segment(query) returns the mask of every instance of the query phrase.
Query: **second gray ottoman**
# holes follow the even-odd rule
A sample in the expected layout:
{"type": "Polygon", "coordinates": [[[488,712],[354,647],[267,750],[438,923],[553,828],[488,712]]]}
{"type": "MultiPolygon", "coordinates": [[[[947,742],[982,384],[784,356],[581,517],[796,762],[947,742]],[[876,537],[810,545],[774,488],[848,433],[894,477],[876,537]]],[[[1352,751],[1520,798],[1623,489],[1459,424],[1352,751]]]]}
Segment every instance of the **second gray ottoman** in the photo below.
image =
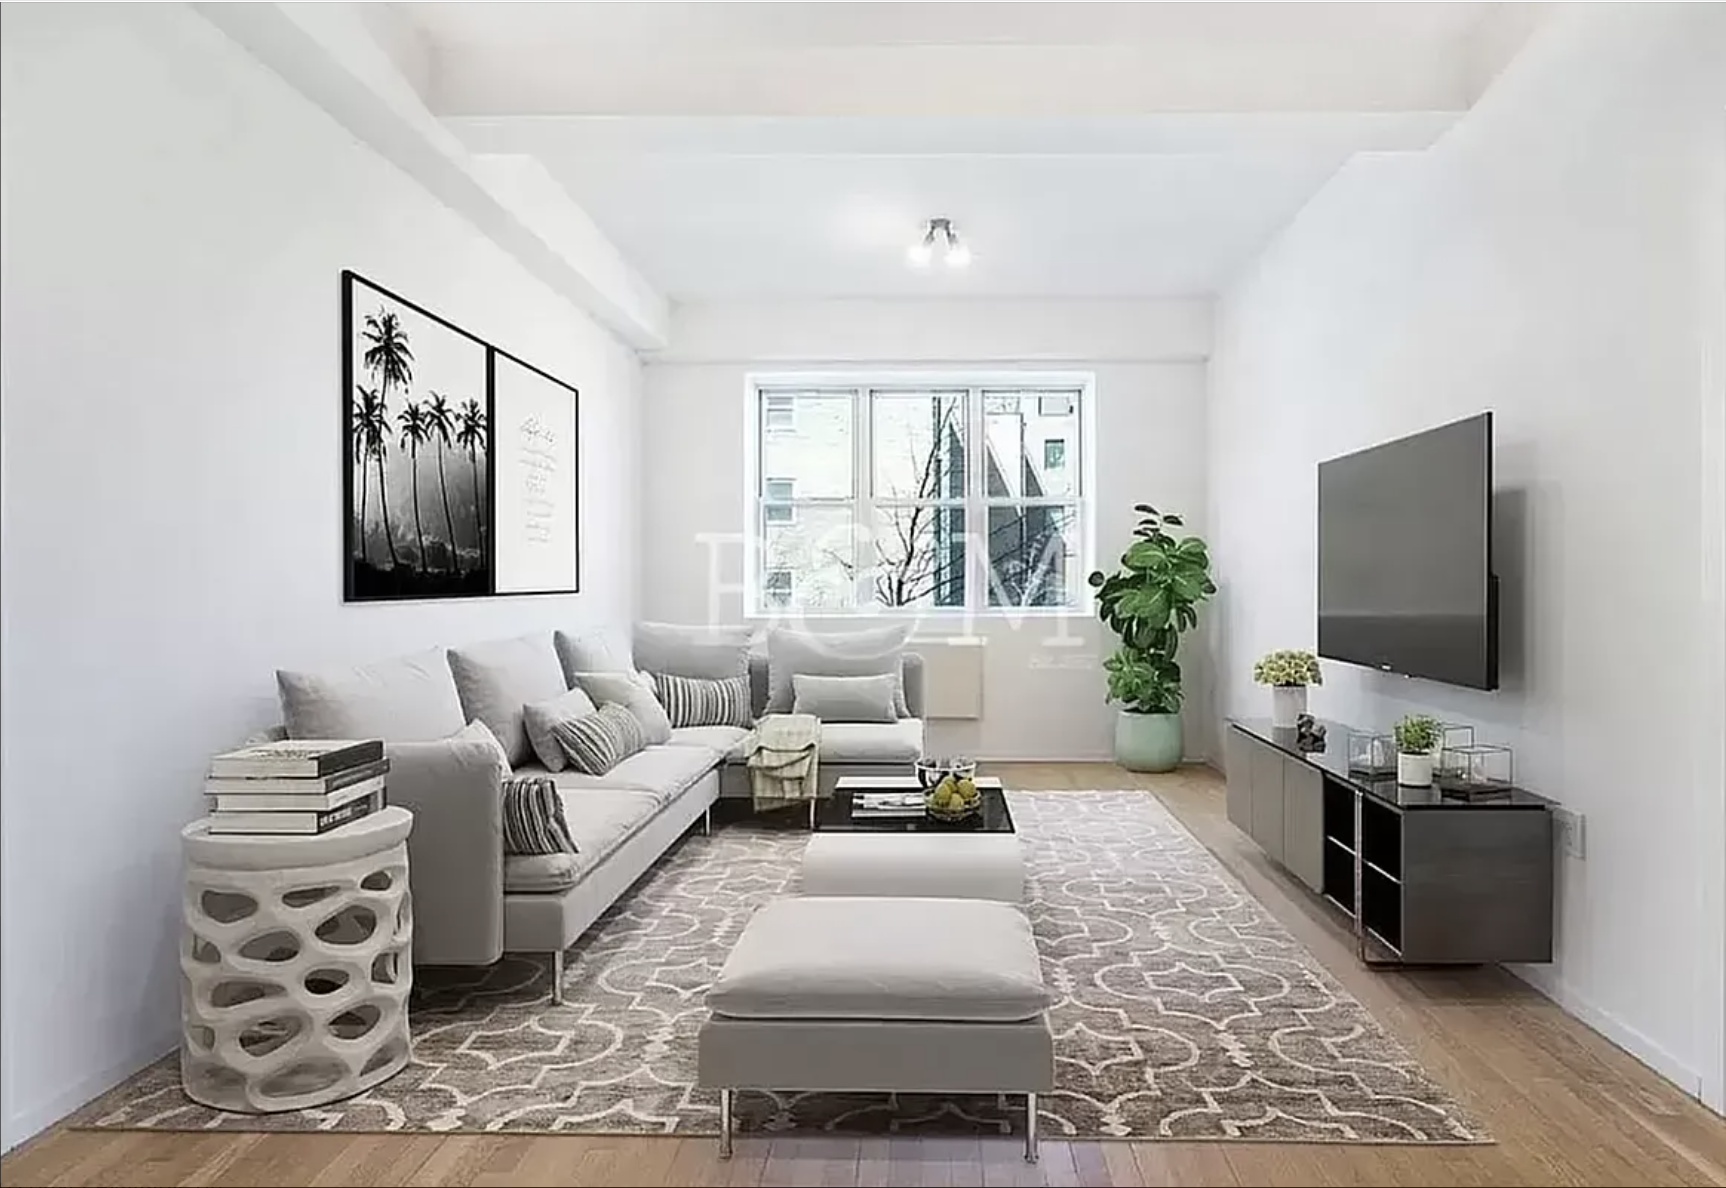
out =
{"type": "Polygon", "coordinates": [[[802,865],[802,893],[819,896],[859,896],[932,897],[989,900],[1017,904],[1024,900],[1024,863],[1018,835],[1011,833],[888,833],[856,832],[818,832],[809,839],[802,865]]]}

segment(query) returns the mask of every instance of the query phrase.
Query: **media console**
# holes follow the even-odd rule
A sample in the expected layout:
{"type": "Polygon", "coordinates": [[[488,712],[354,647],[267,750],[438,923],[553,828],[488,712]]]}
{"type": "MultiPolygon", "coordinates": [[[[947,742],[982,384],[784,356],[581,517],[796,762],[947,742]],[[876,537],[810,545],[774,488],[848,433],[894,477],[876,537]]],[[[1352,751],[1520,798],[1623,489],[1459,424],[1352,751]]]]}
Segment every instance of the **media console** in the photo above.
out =
{"type": "Polygon", "coordinates": [[[1226,733],[1227,814],[1269,857],[1352,921],[1360,958],[1370,964],[1460,964],[1551,961],[1554,903],[1553,821],[1550,801],[1519,788],[1470,799],[1349,770],[1346,726],[1326,722],[1325,750],[1301,751],[1295,729],[1274,727],[1266,720],[1234,720],[1226,733]]]}

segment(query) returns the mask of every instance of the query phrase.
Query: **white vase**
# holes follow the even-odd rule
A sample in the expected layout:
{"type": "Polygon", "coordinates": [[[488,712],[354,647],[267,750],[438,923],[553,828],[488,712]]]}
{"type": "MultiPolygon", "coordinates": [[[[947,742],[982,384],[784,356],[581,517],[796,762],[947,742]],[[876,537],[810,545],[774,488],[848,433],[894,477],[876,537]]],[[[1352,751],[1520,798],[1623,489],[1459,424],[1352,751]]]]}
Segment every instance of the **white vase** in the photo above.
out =
{"type": "Polygon", "coordinates": [[[1434,758],[1431,753],[1412,754],[1399,752],[1397,765],[1398,781],[1400,785],[1415,787],[1429,787],[1432,783],[1434,758]]]}
{"type": "Polygon", "coordinates": [[[1294,728],[1300,715],[1307,711],[1307,690],[1305,685],[1300,686],[1273,686],[1272,691],[1272,726],[1280,728],[1294,728]]]}

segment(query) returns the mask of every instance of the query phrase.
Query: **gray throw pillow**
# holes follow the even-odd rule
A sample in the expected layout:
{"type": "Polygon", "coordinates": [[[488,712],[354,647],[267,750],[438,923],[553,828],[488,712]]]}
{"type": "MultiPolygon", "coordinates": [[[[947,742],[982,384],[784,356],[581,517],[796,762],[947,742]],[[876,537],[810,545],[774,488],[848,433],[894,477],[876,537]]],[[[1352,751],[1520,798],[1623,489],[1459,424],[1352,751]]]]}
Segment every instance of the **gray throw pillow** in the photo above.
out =
{"type": "Polygon", "coordinates": [[[594,702],[582,688],[569,689],[555,698],[527,704],[523,710],[523,721],[533,752],[550,772],[563,771],[566,761],[564,752],[555,735],[555,727],[560,722],[594,713],[597,707],[594,702]]]}
{"type": "Polygon", "coordinates": [[[611,703],[602,706],[592,714],[558,723],[554,728],[555,736],[564,750],[570,766],[588,775],[603,776],[624,760],[644,749],[646,745],[640,720],[621,704],[611,703]]]}
{"type": "Polygon", "coordinates": [[[797,674],[825,676],[895,675],[901,678],[894,705],[896,717],[910,717],[902,686],[903,651],[911,628],[907,625],[842,633],[814,633],[775,629],[768,635],[769,690],[766,713],[790,713],[796,697],[792,679],[797,674]]]}
{"type": "Polygon", "coordinates": [[[673,728],[704,726],[734,726],[747,728],[751,723],[749,682],[747,676],[739,675],[720,680],[711,680],[667,674],[653,674],[658,697],[673,728]]]}
{"type": "Polygon", "coordinates": [[[346,669],[317,672],[283,670],[276,672],[279,697],[288,736],[296,739],[353,739],[380,738],[387,742],[429,742],[449,738],[467,723],[443,649],[428,650],[346,669]]]}
{"type": "Polygon", "coordinates": [[[747,627],[728,627],[642,622],[635,624],[632,649],[635,668],[646,672],[704,679],[724,679],[746,675],[752,630],[747,627]]]}
{"type": "Polygon", "coordinates": [[[793,676],[794,692],[793,713],[811,715],[825,722],[848,723],[892,723],[899,718],[894,704],[900,688],[900,676],[892,674],[865,676],[826,676],[798,674],[793,676]]]}
{"type": "Polygon", "coordinates": [[[643,673],[629,672],[607,672],[603,673],[576,673],[574,681],[597,705],[620,704],[636,715],[643,727],[647,745],[658,745],[670,742],[672,726],[663,707],[657,698],[652,678],[643,673]]]}
{"type": "Polygon", "coordinates": [[[568,689],[549,631],[520,637],[481,642],[449,650],[448,659],[466,719],[484,721],[504,747],[512,765],[527,761],[533,752],[523,721],[524,705],[556,697],[568,689]]]}
{"type": "Polygon", "coordinates": [[[450,738],[455,740],[482,742],[495,752],[505,777],[510,776],[514,768],[507,753],[495,735],[485,723],[476,719],[450,738]]]}

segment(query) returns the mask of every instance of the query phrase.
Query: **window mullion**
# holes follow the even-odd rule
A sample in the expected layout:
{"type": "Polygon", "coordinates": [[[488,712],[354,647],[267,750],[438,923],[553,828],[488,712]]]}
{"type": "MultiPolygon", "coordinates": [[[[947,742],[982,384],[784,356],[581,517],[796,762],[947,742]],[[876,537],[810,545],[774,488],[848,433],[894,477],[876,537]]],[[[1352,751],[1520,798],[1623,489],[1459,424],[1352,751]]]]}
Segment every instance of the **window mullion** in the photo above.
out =
{"type": "Polygon", "coordinates": [[[984,436],[983,393],[980,387],[970,387],[966,393],[965,430],[966,470],[965,493],[965,531],[971,546],[966,549],[964,606],[968,615],[978,612],[987,602],[988,578],[987,511],[985,502],[987,462],[987,443],[984,436]]]}
{"type": "Polygon", "coordinates": [[[870,608],[874,602],[872,570],[876,548],[874,540],[873,487],[872,390],[865,386],[853,392],[853,528],[851,540],[855,608],[860,611],[870,608]]]}

